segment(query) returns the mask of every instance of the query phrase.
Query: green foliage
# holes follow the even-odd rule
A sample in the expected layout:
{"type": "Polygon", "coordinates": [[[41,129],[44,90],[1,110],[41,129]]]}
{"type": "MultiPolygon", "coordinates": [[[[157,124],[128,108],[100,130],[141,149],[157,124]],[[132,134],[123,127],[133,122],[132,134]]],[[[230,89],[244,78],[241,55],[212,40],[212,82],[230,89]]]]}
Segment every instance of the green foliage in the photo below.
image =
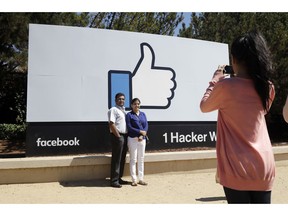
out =
{"type": "Polygon", "coordinates": [[[288,46],[288,13],[251,13],[201,13],[197,14],[193,13],[191,15],[191,22],[187,28],[184,24],[179,32],[179,36],[183,37],[199,39],[231,44],[236,37],[246,32],[256,29],[262,33],[266,39],[273,56],[274,70],[275,72],[271,75],[271,79],[275,86],[276,93],[276,97],[274,101],[269,114],[267,118],[269,122],[274,122],[283,123],[282,110],[284,104],[288,93],[288,46]]]}
{"type": "Polygon", "coordinates": [[[85,27],[110,29],[149,33],[165,35],[174,35],[174,31],[177,26],[183,19],[183,15],[178,13],[121,13],[117,12],[111,13],[105,13],[100,13],[0,13],[0,114],[0,123],[14,123],[21,124],[25,122],[26,110],[27,87],[28,55],[28,41],[29,23],[44,24],[63,25],[85,27]]]}
{"type": "Polygon", "coordinates": [[[26,108],[26,100],[27,78],[27,74],[11,72],[0,78],[2,80],[2,84],[0,87],[0,122],[21,124],[25,122],[26,108]]]}
{"type": "Polygon", "coordinates": [[[0,124],[0,140],[25,140],[26,132],[26,125],[24,124],[19,125],[17,124],[0,124]]]}
{"type": "Polygon", "coordinates": [[[278,122],[283,123],[282,110],[288,91],[287,87],[288,79],[288,13],[191,13],[191,22],[187,27],[183,22],[183,13],[173,13],[133,12],[129,13],[113,12],[101,12],[97,13],[0,13],[0,123],[14,123],[21,124],[25,123],[26,110],[28,58],[28,23],[62,25],[119,30],[174,36],[176,27],[182,23],[178,36],[219,42],[231,44],[235,37],[253,29],[257,29],[263,33],[267,41],[270,46],[273,57],[275,72],[272,76],[272,80],[275,86],[276,92],[276,97],[268,117],[268,122],[278,122]]]}
{"type": "Polygon", "coordinates": [[[128,13],[114,12],[112,13],[91,13],[90,18],[90,23],[89,27],[94,28],[100,28],[117,30],[121,30],[139,32],[156,34],[165,35],[174,35],[174,31],[178,25],[183,19],[183,13],[154,13],[150,12],[144,13],[140,12],[128,13]]]}
{"type": "Polygon", "coordinates": [[[81,26],[87,26],[89,21],[89,13],[0,13],[0,123],[15,123],[20,124],[25,122],[26,110],[27,86],[28,56],[28,27],[29,23],[64,25],[81,26]]]}

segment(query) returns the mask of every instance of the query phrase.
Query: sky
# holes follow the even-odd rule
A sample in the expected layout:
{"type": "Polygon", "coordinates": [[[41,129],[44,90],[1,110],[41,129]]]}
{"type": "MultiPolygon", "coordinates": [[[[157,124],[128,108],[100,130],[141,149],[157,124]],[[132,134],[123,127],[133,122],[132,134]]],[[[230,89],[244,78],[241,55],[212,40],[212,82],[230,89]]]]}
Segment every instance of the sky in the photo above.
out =
{"type": "MultiPolygon", "coordinates": [[[[172,0],[146,0],[144,5],[144,1],[136,0],[87,0],[85,1],[73,0],[10,0],[0,0],[0,12],[184,12],[184,21],[188,27],[190,21],[190,16],[191,12],[288,12],[288,7],[283,0],[263,1],[259,5],[259,0],[241,0],[241,4],[235,4],[235,1],[227,0],[172,0]]],[[[176,37],[183,24],[179,24],[174,34],[176,37]]]]}
{"type": "MultiPolygon", "coordinates": [[[[184,18],[182,22],[183,22],[187,25],[185,26],[188,27],[190,22],[191,14],[191,12],[184,12],[183,14],[184,18]]],[[[180,24],[182,23],[178,24],[177,28],[175,30],[174,36],[177,36],[179,32],[179,29],[182,28],[182,24],[180,24]]]]}
{"type": "Polygon", "coordinates": [[[237,2],[229,0],[176,0],[147,0],[143,1],[137,0],[88,0],[85,1],[73,0],[10,0],[0,0],[1,5],[0,12],[74,12],[193,12],[191,11],[198,12],[288,12],[288,7],[284,0],[262,1],[260,5],[259,0],[242,0],[237,2]]]}

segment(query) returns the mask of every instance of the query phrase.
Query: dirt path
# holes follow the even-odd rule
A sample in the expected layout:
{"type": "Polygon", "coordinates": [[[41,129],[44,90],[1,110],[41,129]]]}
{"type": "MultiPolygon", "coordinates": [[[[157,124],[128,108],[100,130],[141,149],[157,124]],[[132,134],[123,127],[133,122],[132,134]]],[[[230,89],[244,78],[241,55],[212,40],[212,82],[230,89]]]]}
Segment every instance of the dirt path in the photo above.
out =
{"type": "MultiPolygon", "coordinates": [[[[225,204],[227,203],[221,186],[214,181],[214,169],[207,172],[192,173],[188,172],[146,175],[145,180],[150,184],[147,186],[141,186],[133,187],[129,185],[125,185],[121,188],[110,188],[108,180],[87,181],[77,182],[64,182],[24,184],[20,184],[0,185],[1,194],[0,199],[0,204],[72,204],[76,203],[83,204],[216,204],[225,204]]],[[[288,204],[288,166],[277,167],[276,178],[272,195],[272,203],[277,204],[288,204]]],[[[130,180],[129,177],[124,177],[125,180],[130,180]]]]}

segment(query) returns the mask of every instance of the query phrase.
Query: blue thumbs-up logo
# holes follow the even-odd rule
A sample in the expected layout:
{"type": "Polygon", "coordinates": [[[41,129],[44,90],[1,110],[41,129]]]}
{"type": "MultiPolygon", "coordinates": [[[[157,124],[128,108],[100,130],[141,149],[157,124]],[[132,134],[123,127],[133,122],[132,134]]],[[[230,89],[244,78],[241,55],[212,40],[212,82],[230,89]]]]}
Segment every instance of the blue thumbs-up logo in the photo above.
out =
{"type": "Polygon", "coordinates": [[[177,86],[175,78],[176,78],[176,73],[172,68],[160,66],[155,66],[155,54],[153,48],[147,43],[141,43],[140,46],[141,52],[141,56],[133,72],[128,71],[112,70],[108,71],[108,98],[109,96],[108,105],[108,109],[115,105],[114,97],[116,93],[121,92],[125,94],[126,98],[125,107],[129,107],[132,96],[137,97],[141,99],[141,109],[167,109],[171,105],[171,101],[174,96],[174,92],[177,86]]]}

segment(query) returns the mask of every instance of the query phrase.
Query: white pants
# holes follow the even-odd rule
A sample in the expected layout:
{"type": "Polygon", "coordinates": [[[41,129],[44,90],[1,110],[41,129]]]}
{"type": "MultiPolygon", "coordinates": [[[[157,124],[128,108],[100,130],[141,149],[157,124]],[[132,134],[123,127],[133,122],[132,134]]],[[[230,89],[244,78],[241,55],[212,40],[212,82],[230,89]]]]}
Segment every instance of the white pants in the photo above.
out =
{"type": "Polygon", "coordinates": [[[146,140],[144,139],[140,142],[139,142],[137,137],[135,138],[128,137],[128,144],[130,159],[130,174],[133,182],[137,182],[136,166],[136,162],[137,162],[137,166],[138,176],[139,180],[144,180],[144,157],[146,144],[146,140]]]}

